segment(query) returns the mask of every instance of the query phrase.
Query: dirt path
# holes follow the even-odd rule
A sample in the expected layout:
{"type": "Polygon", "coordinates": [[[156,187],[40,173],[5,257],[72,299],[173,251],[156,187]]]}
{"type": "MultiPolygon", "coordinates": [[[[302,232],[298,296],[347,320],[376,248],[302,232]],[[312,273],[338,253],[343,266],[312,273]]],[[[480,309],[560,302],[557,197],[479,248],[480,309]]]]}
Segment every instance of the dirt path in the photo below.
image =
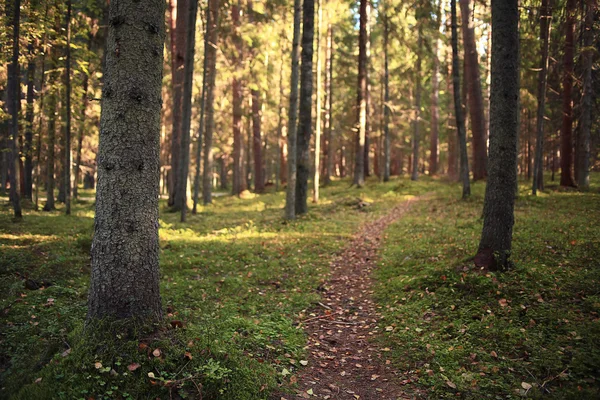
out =
{"type": "MultiPolygon", "coordinates": [[[[419,397],[415,387],[411,384],[414,380],[414,371],[398,371],[393,368],[386,356],[386,349],[380,349],[370,340],[372,336],[380,333],[378,322],[380,315],[372,298],[372,287],[371,272],[376,266],[376,258],[384,230],[388,225],[401,217],[415,200],[410,200],[397,206],[388,214],[373,222],[365,224],[344,250],[331,263],[332,273],[329,281],[325,283],[322,303],[319,308],[304,320],[303,326],[309,338],[307,365],[297,377],[299,387],[293,399],[385,400],[412,399],[419,397]]],[[[289,394],[281,399],[289,399],[289,394]]]]}

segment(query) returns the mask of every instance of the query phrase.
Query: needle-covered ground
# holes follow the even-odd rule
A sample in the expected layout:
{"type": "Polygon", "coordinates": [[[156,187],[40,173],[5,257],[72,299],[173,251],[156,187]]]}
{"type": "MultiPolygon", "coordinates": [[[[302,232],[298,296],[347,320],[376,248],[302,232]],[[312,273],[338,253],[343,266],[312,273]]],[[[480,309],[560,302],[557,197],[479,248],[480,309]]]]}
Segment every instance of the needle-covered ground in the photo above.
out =
{"type": "MultiPolygon", "coordinates": [[[[0,199],[0,398],[29,399],[153,399],[158,398],[249,399],[292,398],[300,393],[311,398],[337,398],[331,394],[303,391],[296,381],[314,365],[306,331],[307,320],[327,310],[327,285],[343,268],[344,252],[360,230],[410,198],[432,192],[426,201],[417,202],[382,234],[372,277],[373,305],[383,316],[365,344],[384,353],[381,357],[391,375],[410,380],[411,390],[425,398],[507,398],[511,397],[594,398],[598,393],[600,370],[599,275],[600,239],[598,177],[593,175],[594,188],[589,193],[563,192],[553,188],[538,198],[527,196],[524,186],[517,204],[514,251],[515,269],[503,275],[473,270],[469,259],[475,252],[482,223],[483,184],[475,185],[473,199],[459,202],[460,187],[427,178],[415,183],[402,178],[385,184],[372,181],[363,189],[350,188],[347,180],[323,189],[321,203],[309,206],[309,214],[290,224],[282,220],[283,193],[220,198],[181,225],[176,214],[161,210],[161,286],[166,322],[151,329],[112,325],[109,334],[102,327],[84,330],[94,203],[76,203],[73,216],[27,210],[22,222],[13,224],[7,198],[0,199]]],[[[364,367],[364,380],[379,375],[364,367]]]]}

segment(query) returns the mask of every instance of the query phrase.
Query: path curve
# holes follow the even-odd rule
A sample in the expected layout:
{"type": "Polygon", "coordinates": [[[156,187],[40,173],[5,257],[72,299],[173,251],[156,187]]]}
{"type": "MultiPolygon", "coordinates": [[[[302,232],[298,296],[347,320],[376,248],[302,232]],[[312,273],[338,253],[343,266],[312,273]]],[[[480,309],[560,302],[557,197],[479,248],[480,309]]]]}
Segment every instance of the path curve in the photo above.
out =
{"type": "MultiPolygon", "coordinates": [[[[331,261],[331,276],[323,286],[322,303],[302,323],[308,337],[308,365],[297,375],[298,389],[291,399],[372,400],[418,399],[418,389],[411,384],[417,380],[413,371],[397,371],[386,357],[386,349],[381,349],[370,339],[379,332],[379,313],[373,299],[371,272],[377,265],[376,257],[385,228],[404,214],[414,202],[425,196],[413,198],[394,207],[389,213],[375,221],[365,224],[348,245],[331,261]]],[[[290,399],[290,395],[281,398],[290,399]]]]}

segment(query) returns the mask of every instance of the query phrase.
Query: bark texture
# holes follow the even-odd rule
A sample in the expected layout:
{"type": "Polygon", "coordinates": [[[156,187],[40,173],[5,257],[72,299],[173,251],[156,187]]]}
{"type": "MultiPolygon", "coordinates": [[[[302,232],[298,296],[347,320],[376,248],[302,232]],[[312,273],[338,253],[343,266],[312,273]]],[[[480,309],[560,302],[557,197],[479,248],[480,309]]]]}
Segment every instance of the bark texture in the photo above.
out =
{"type": "Polygon", "coordinates": [[[422,26],[420,23],[418,30],[417,59],[415,69],[415,76],[414,76],[416,83],[413,127],[412,150],[412,165],[411,180],[416,181],[418,178],[420,132],[420,122],[421,100],[421,75],[422,53],[423,43],[422,30],[422,26]]]}
{"type": "Polygon", "coordinates": [[[321,128],[322,106],[322,95],[323,91],[322,84],[322,69],[321,46],[322,9],[321,0],[317,0],[318,11],[317,36],[316,41],[317,45],[316,50],[316,59],[317,63],[316,72],[316,84],[317,88],[316,93],[316,109],[315,132],[314,170],[313,189],[313,202],[318,204],[319,198],[320,172],[321,150],[321,128]]]}
{"type": "Polygon", "coordinates": [[[207,90],[206,105],[206,119],[204,145],[203,182],[203,200],[204,204],[208,204],[212,202],[212,184],[213,156],[212,141],[214,128],[215,124],[214,119],[214,103],[215,91],[216,65],[218,30],[218,22],[219,0],[209,0],[208,4],[211,24],[207,27],[209,30],[208,36],[209,40],[208,50],[206,55],[208,59],[207,62],[208,71],[206,89],[207,90]]]}
{"type": "Polygon", "coordinates": [[[160,0],[148,0],[144,2],[133,0],[121,0],[110,4],[106,65],[103,91],[98,164],[95,228],[91,252],[91,283],[88,300],[88,321],[105,317],[121,319],[130,318],[157,320],[163,316],[159,291],[159,272],[158,209],[160,162],[160,117],[164,38],[164,2],[160,0]]]}
{"type": "MultiPolygon", "coordinates": [[[[245,188],[245,182],[243,170],[243,151],[242,122],[243,110],[242,106],[243,98],[243,86],[240,78],[234,75],[232,79],[232,104],[233,148],[233,170],[232,195],[239,195],[245,188]]],[[[234,30],[232,39],[235,49],[234,61],[237,66],[243,62],[243,45],[240,30],[240,6],[237,1],[232,2],[231,11],[234,30]]]]}
{"type": "Polygon", "coordinates": [[[299,67],[300,49],[300,32],[302,12],[302,4],[301,0],[294,0],[294,11],[293,36],[291,62],[291,76],[288,124],[288,171],[286,197],[285,214],[285,219],[294,219],[296,215],[296,206],[297,160],[297,134],[298,100],[299,67]]]}
{"type": "Polygon", "coordinates": [[[7,84],[8,94],[8,111],[11,116],[9,134],[10,134],[9,143],[8,171],[10,183],[10,197],[13,207],[14,217],[18,219],[22,218],[22,213],[19,193],[17,189],[17,170],[18,154],[17,150],[18,128],[18,115],[20,99],[19,81],[19,65],[18,61],[19,55],[20,7],[20,0],[13,1],[12,18],[12,57],[7,84]]]}
{"type": "Polygon", "coordinates": [[[390,148],[391,144],[389,127],[390,119],[390,111],[389,74],[389,26],[387,4],[385,4],[383,17],[384,27],[384,38],[383,36],[384,44],[384,118],[383,122],[384,142],[383,160],[384,166],[383,181],[386,182],[390,180],[390,169],[391,165],[390,148]]]}
{"type": "Polygon", "coordinates": [[[457,19],[456,4],[456,0],[451,0],[451,19],[452,41],[452,68],[453,96],[456,120],[458,141],[460,154],[460,178],[463,187],[462,194],[463,200],[471,195],[470,189],[469,170],[466,140],[466,132],[465,119],[462,106],[460,90],[460,74],[459,69],[458,46],[457,19]]]}
{"type": "Polygon", "coordinates": [[[537,195],[537,190],[544,190],[543,175],[543,163],[544,133],[544,122],[546,93],[548,64],[549,42],[552,15],[551,0],[542,0],[542,5],[540,11],[540,28],[541,52],[540,71],[538,77],[537,100],[536,141],[536,145],[534,161],[534,167],[532,191],[533,195],[537,195]]]}
{"type": "Polygon", "coordinates": [[[592,73],[594,52],[593,48],[594,44],[594,35],[593,31],[594,25],[594,18],[597,8],[597,0],[587,0],[586,8],[585,26],[583,36],[583,43],[585,50],[583,53],[583,94],[581,106],[581,114],[580,127],[578,141],[579,155],[576,167],[578,172],[577,176],[578,180],[577,184],[581,190],[589,188],[590,157],[593,98],[593,80],[592,73]]]}
{"type": "Polygon", "coordinates": [[[65,68],[65,97],[66,101],[65,106],[66,111],[65,132],[65,148],[64,175],[65,207],[65,211],[66,215],[70,215],[71,211],[71,126],[71,49],[71,18],[72,4],[71,0],[68,0],[67,4],[66,29],[67,42],[66,45],[65,68]]]}
{"type": "Polygon", "coordinates": [[[312,131],[312,100],[313,78],[312,68],[313,58],[314,24],[314,0],[304,0],[303,5],[303,27],[302,38],[300,90],[300,96],[297,141],[297,173],[295,198],[296,210],[296,214],[300,215],[307,212],[307,203],[308,179],[310,172],[310,143],[312,131]]]}
{"type": "Polygon", "coordinates": [[[251,89],[252,113],[252,123],[253,143],[254,165],[255,189],[256,194],[264,192],[265,184],[263,165],[262,146],[262,131],[261,127],[262,113],[262,107],[259,90],[251,89]]]}
{"type": "Polygon", "coordinates": [[[333,108],[333,29],[331,23],[329,23],[327,33],[326,63],[325,80],[325,88],[324,135],[324,144],[323,148],[324,156],[324,166],[323,183],[326,185],[330,183],[332,174],[334,173],[333,168],[334,153],[332,139],[333,141],[333,128],[332,130],[333,120],[332,116],[333,108]]]}
{"type": "Polygon", "coordinates": [[[361,0],[359,11],[360,20],[359,25],[359,44],[358,67],[357,107],[357,112],[355,152],[354,178],[353,183],[358,187],[363,187],[365,180],[365,159],[364,155],[365,151],[366,137],[367,103],[367,42],[368,0],[361,0]]]}
{"type": "Polygon", "coordinates": [[[515,198],[517,153],[519,88],[518,84],[519,62],[518,0],[492,0],[492,42],[490,124],[490,152],[489,175],[486,187],[483,216],[484,222],[480,244],[475,261],[476,265],[493,270],[503,270],[508,268],[511,248],[515,198]]]}
{"type": "MultiPolygon", "coordinates": [[[[433,68],[431,80],[432,89],[431,102],[431,122],[430,141],[429,174],[431,176],[436,175],[438,171],[438,159],[439,125],[439,70],[440,66],[439,59],[439,50],[441,42],[438,36],[436,35],[433,40],[433,68]]],[[[436,19],[438,31],[440,29],[441,23],[441,11],[439,8],[436,12],[436,19]]]]}
{"type": "Polygon", "coordinates": [[[565,39],[563,65],[563,116],[560,146],[560,165],[561,169],[560,186],[575,187],[575,182],[573,176],[573,134],[572,130],[573,120],[573,108],[572,99],[573,85],[574,63],[574,37],[576,14],[576,0],[567,0],[566,5],[565,39]]]}
{"type": "Polygon", "coordinates": [[[474,28],[472,19],[470,15],[470,9],[469,0],[460,0],[461,14],[463,26],[463,38],[465,58],[465,78],[468,94],[467,98],[471,124],[472,138],[473,164],[473,179],[477,180],[486,178],[487,160],[486,127],[484,112],[484,107],[479,68],[478,54],[476,49],[474,28]]]}
{"type": "Polygon", "coordinates": [[[181,130],[181,159],[178,172],[179,178],[178,193],[176,198],[179,202],[178,207],[181,211],[180,221],[186,222],[187,206],[187,187],[189,170],[190,154],[190,138],[191,118],[192,98],[195,46],[195,29],[198,5],[198,0],[189,0],[189,9],[187,13],[186,34],[186,54],[184,68],[184,79],[181,130]]]}

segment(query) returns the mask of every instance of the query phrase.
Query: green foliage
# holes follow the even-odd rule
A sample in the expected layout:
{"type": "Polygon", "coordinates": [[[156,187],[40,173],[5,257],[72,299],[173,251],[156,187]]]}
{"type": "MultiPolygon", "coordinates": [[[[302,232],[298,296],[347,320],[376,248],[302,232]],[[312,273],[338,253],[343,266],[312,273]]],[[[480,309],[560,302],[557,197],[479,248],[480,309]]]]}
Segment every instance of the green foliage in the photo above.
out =
{"type": "MultiPolygon", "coordinates": [[[[273,389],[289,384],[288,371],[293,371],[303,357],[305,342],[304,332],[295,323],[303,312],[319,299],[318,288],[326,279],[331,256],[342,248],[361,223],[387,211],[391,205],[428,190],[428,182],[412,182],[401,180],[383,184],[373,181],[360,191],[338,180],[323,191],[321,203],[311,206],[308,216],[286,223],[282,217],[284,193],[271,193],[246,199],[219,196],[213,205],[204,207],[185,224],[178,223],[178,214],[161,212],[161,290],[165,312],[165,323],[148,330],[106,321],[84,328],[89,274],[89,249],[93,227],[93,203],[76,202],[71,218],[64,216],[61,209],[48,213],[27,210],[22,224],[11,224],[9,202],[3,197],[0,206],[0,307],[3,311],[0,332],[0,397],[22,399],[64,398],[133,399],[176,396],[196,398],[200,389],[204,399],[265,399],[273,389]],[[46,288],[35,290],[24,289],[28,278],[46,288]],[[370,203],[367,207],[357,208],[359,201],[370,203]],[[139,364],[132,372],[127,367],[139,364]]],[[[93,194],[81,191],[84,199],[93,194]]]]}
{"type": "Polygon", "coordinates": [[[498,398],[595,398],[599,396],[600,351],[598,318],[600,305],[597,288],[600,282],[599,194],[597,186],[589,193],[551,192],[540,197],[527,196],[529,185],[522,185],[522,194],[516,202],[516,219],[511,257],[516,265],[509,271],[497,274],[474,270],[471,257],[475,252],[482,226],[481,214],[484,185],[475,184],[471,200],[458,202],[459,189],[451,186],[428,202],[420,203],[403,219],[389,228],[384,252],[377,275],[376,297],[384,307],[384,325],[394,327],[383,339],[384,346],[392,348],[393,357],[400,367],[417,371],[420,385],[424,386],[433,398],[465,398],[469,399],[498,398]]]}

